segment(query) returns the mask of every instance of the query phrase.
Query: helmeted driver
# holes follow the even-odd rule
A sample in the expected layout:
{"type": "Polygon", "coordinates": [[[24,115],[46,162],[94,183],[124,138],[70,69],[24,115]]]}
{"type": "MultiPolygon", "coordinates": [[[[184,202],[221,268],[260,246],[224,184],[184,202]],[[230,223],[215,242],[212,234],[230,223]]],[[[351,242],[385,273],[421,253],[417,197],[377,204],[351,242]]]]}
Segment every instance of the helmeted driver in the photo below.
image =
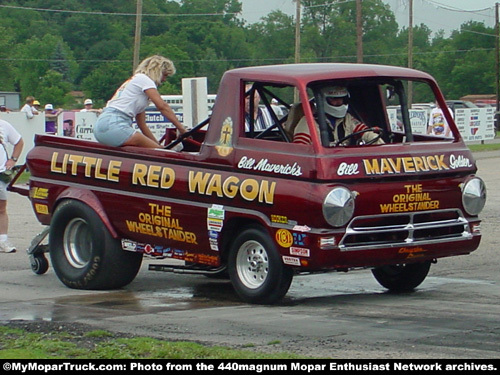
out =
{"type": "MultiPolygon", "coordinates": [[[[340,86],[324,87],[322,91],[324,99],[324,108],[327,125],[329,130],[328,134],[331,145],[336,145],[339,140],[343,139],[347,135],[368,129],[368,126],[363,123],[348,112],[349,106],[349,99],[350,95],[346,87],[340,86]]],[[[312,143],[306,119],[303,117],[296,126],[293,139],[294,143],[308,144],[312,143]]],[[[359,135],[362,141],[366,143],[380,144],[384,143],[378,134],[372,131],[368,131],[359,135]]],[[[349,144],[350,138],[341,143],[343,146],[349,144]]],[[[319,134],[319,126],[316,122],[317,130],[319,134]]]]}

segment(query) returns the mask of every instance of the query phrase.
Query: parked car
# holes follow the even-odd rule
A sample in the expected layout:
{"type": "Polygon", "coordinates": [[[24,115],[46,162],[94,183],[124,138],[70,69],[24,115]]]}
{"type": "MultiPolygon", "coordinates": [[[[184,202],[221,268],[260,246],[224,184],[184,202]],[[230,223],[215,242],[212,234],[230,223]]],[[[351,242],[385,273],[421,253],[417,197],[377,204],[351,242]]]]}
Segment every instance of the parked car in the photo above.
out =
{"type": "Polygon", "coordinates": [[[446,103],[448,106],[453,112],[454,114],[456,109],[467,108],[478,108],[478,106],[473,103],[469,101],[459,100],[446,100],[446,103]]]}

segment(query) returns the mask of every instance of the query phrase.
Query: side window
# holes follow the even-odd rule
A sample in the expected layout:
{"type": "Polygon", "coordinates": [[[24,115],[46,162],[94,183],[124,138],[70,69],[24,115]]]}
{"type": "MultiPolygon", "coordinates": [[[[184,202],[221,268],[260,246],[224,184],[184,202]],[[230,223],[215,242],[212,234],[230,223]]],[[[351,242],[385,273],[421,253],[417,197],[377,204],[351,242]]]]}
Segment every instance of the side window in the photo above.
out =
{"type": "Polygon", "coordinates": [[[245,137],[255,139],[283,142],[292,142],[285,130],[284,125],[287,119],[290,108],[290,98],[293,98],[293,88],[288,86],[284,87],[271,84],[264,82],[245,82],[244,96],[244,112],[243,116],[245,125],[245,137]]]}

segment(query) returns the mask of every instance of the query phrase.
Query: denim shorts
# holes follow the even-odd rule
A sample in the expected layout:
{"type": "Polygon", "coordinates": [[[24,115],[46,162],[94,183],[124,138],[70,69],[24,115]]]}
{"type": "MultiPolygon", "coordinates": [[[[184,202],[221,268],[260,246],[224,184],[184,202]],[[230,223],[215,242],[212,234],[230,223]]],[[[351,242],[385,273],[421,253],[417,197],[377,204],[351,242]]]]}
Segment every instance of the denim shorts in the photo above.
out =
{"type": "Polygon", "coordinates": [[[107,107],[103,111],[99,116],[94,127],[94,135],[98,142],[111,146],[121,146],[137,131],[132,127],[133,120],[125,113],[113,108],[107,107]]]}

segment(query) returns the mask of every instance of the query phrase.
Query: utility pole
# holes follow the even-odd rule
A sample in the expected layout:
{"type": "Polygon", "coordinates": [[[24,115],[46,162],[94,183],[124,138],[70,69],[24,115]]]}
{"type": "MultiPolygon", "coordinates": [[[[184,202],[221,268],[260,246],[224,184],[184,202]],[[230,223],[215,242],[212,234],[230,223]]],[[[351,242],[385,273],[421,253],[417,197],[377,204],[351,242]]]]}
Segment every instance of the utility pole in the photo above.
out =
{"type": "MultiPolygon", "coordinates": [[[[409,0],[409,16],[408,39],[408,68],[413,68],[413,0],[409,0]]],[[[411,81],[409,81],[408,86],[408,106],[410,109],[413,99],[413,86],[411,81]]]]}
{"type": "Polygon", "coordinates": [[[137,0],[136,18],[135,37],[134,43],[133,66],[133,70],[134,72],[139,63],[140,47],[141,40],[142,20],[142,0],[137,0]]]}
{"type": "Polygon", "coordinates": [[[296,11],[295,32],[295,63],[300,63],[300,36],[301,14],[301,0],[295,0],[296,4],[296,11]]]}
{"type": "Polygon", "coordinates": [[[357,41],[357,63],[362,63],[363,61],[363,40],[362,35],[363,37],[362,16],[362,0],[356,0],[356,19],[357,41]]]}
{"type": "MultiPolygon", "coordinates": [[[[300,37],[301,15],[301,0],[295,0],[296,4],[295,37],[295,62],[296,64],[300,63],[300,37]]],[[[297,90],[295,87],[294,92],[294,102],[298,102],[299,100],[299,95],[297,90]]]]}
{"type": "Polygon", "coordinates": [[[495,52],[495,60],[496,82],[496,114],[495,114],[497,130],[500,128],[500,120],[499,116],[500,106],[500,86],[499,88],[500,82],[500,55],[499,57],[500,51],[500,40],[499,42],[500,35],[499,30],[500,32],[499,19],[499,4],[498,1],[495,5],[495,42],[496,40],[495,47],[496,45],[495,52]]]}

